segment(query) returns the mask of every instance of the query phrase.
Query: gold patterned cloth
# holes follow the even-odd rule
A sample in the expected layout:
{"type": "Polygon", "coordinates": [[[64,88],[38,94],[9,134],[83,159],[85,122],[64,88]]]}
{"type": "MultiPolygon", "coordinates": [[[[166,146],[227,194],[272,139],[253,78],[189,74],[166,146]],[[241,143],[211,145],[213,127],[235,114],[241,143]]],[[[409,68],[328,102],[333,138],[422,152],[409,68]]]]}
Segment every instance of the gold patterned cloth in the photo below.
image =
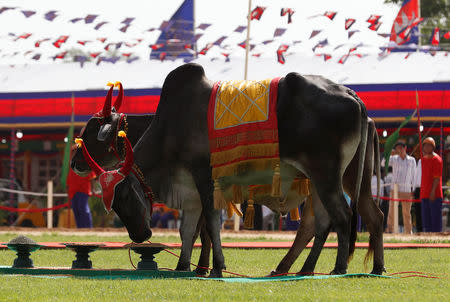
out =
{"type": "Polygon", "coordinates": [[[221,177],[238,175],[249,170],[260,170],[273,169],[279,162],[278,129],[276,109],[278,86],[279,78],[256,81],[225,81],[215,83],[210,98],[208,112],[208,126],[213,180],[221,177]]]}

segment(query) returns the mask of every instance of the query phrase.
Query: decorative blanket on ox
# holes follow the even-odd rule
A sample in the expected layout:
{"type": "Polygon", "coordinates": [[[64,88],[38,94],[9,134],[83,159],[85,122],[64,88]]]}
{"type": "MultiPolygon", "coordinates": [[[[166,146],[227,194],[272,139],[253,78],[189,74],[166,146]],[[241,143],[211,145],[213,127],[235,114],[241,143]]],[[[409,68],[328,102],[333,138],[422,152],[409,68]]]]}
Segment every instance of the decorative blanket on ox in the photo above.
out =
{"type": "Polygon", "coordinates": [[[227,176],[237,176],[248,171],[273,170],[280,163],[279,152],[278,127],[276,108],[279,77],[260,81],[224,81],[215,83],[210,98],[208,110],[208,127],[211,156],[212,176],[213,180],[227,176]]]}

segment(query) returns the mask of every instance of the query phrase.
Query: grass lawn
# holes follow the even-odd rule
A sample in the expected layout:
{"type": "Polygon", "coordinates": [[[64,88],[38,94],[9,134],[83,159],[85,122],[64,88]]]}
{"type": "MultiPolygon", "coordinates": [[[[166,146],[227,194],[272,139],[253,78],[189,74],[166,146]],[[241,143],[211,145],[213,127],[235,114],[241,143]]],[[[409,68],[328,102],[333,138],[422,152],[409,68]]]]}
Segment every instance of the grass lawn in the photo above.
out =
{"type": "MultiPolygon", "coordinates": [[[[317,301],[323,300],[342,301],[448,301],[450,294],[450,258],[448,249],[406,249],[404,250],[385,250],[386,267],[389,273],[404,271],[419,271],[437,274],[441,279],[410,278],[400,279],[385,279],[381,278],[306,280],[291,282],[246,283],[224,283],[215,281],[187,280],[92,280],[77,278],[52,278],[13,276],[0,276],[1,292],[0,301],[188,301],[258,301],[262,300],[317,301]]],[[[288,250],[258,250],[224,249],[228,270],[252,276],[263,276],[273,270],[288,250]]],[[[131,268],[127,250],[100,250],[90,254],[93,265],[98,268],[131,268]]],[[[35,266],[69,267],[75,255],[71,250],[39,250],[32,255],[35,266]]],[[[60,236],[59,235],[30,236],[37,241],[54,241],[58,242],[73,241],[128,241],[126,237],[101,238],[93,236],[60,236]]],[[[324,249],[315,271],[328,272],[332,270],[336,254],[336,249],[324,249]]],[[[357,249],[354,258],[349,267],[349,273],[364,273],[363,260],[366,250],[357,249]]],[[[175,257],[162,251],[156,258],[159,267],[174,268],[177,261],[175,257]]],[[[0,255],[0,265],[11,265],[16,255],[11,250],[1,250],[0,255]]],[[[152,238],[154,242],[178,242],[179,238],[172,236],[152,238]]],[[[303,252],[291,271],[299,271],[308,253],[303,252]]],[[[14,235],[1,234],[0,241],[9,241],[14,235]]],[[[200,250],[195,248],[192,260],[197,261],[200,250]]],[[[133,255],[134,264],[138,262],[138,257],[133,255]]]]}

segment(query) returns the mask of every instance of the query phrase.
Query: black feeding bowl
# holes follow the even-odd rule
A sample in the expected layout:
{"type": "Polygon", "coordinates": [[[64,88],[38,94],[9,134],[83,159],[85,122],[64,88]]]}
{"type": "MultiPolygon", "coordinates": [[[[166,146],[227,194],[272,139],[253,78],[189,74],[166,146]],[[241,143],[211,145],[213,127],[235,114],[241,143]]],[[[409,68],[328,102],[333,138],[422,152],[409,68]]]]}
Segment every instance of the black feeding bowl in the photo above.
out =
{"type": "Polygon", "coordinates": [[[72,249],[76,254],[76,258],[77,259],[72,262],[72,269],[91,269],[92,267],[92,263],[89,259],[89,253],[90,253],[96,250],[100,247],[104,246],[104,244],[98,244],[76,243],[63,243],[66,247],[72,249]]]}
{"type": "Polygon", "coordinates": [[[42,246],[38,244],[33,240],[23,235],[21,235],[8,242],[7,247],[12,250],[15,251],[18,257],[14,261],[12,267],[15,268],[33,268],[33,261],[30,257],[31,253],[39,249],[42,246]]]}
{"type": "Polygon", "coordinates": [[[164,245],[159,243],[131,243],[124,246],[129,248],[140,255],[141,261],[138,263],[137,268],[139,270],[158,270],[157,264],[154,260],[154,255],[168,247],[164,245]]]}

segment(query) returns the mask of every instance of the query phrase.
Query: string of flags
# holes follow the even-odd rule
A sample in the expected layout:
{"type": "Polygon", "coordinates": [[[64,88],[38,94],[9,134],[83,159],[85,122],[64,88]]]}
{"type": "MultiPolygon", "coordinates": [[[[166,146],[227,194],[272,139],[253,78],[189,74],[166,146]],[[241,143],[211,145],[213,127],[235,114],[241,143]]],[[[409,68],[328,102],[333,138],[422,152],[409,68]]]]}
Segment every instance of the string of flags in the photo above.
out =
{"type": "MultiPolygon", "coordinates": [[[[102,51],[90,51],[84,55],[74,55],[73,60],[82,66],[91,60],[96,60],[97,65],[103,62],[115,63],[122,59],[129,63],[137,61],[141,57],[133,55],[133,51],[127,50],[139,45],[144,39],[139,38],[132,41],[111,41],[107,43],[108,37],[100,37],[94,40],[77,40],[73,42],[81,46],[85,46],[97,41],[103,44],[103,51],[119,50],[123,45],[126,49],[122,52],[112,56],[102,51]]],[[[385,56],[411,39],[413,32],[424,19],[418,17],[410,11],[402,12],[403,6],[394,23],[391,34],[377,33],[384,38],[390,37],[391,43],[386,47],[381,48],[385,56]]],[[[196,50],[195,43],[203,36],[203,32],[198,32],[193,37],[191,42],[187,43],[179,39],[169,39],[161,43],[148,44],[150,50],[159,50],[166,46],[183,44],[182,48],[187,52],[197,55],[207,55],[210,49],[216,46],[222,49],[220,53],[225,58],[225,62],[230,62],[231,49],[221,46],[229,36],[224,35],[196,50]]],[[[70,38],[70,35],[61,35],[57,38],[45,37],[36,37],[31,33],[13,34],[8,34],[14,42],[21,40],[34,39],[34,48],[40,48],[42,44],[48,42],[58,49],[64,48],[70,38]]],[[[93,25],[92,29],[97,31],[111,22],[102,19],[99,14],[88,14],[83,17],[72,18],[68,22],[75,24],[80,22],[93,25]]],[[[435,27],[430,38],[430,44],[435,48],[422,48],[433,55],[439,48],[440,39],[450,40],[450,31],[435,27]]],[[[297,40],[290,43],[281,43],[276,51],[277,62],[284,65],[286,61],[285,55],[290,46],[298,44],[302,40],[297,40]]],[[[273,39],[265,40],[260,43],[250,43],[249,48],[251,52],[259,45],[267,45],[286,34],[287,28],[274,28],[273,39]]],[[[328,39],[326,38],[317,42],[312,49],[315,56],[322,57],[325,62],[334,57],[329,53],[317,53],[315,52],[330,45],[328,39]]],[[[381,15],[372,14],[366,20],[368,29],[377,32],[383,23],[381,15]]],[[[38,11],[30,10],[21,10],[17,7],[5,7],[0,7],[0,15],[6,12],[16,10],[26,18],[39,17],[38,11]]],[[[345,18],[344,28],[350,40],[354,34],[361,31],[357,29],[351,29],[358,20],[354,18],[345,18]]],[[[344,64],[350,56],[361,58],[366,55],[354,52],[359,48],[350,46],[348,52],[339,58],[338,63],[344,64]]],[[[250,12],[250,20],[261,21],[267,7],[257,6],[250,12]]],[[[291,8],[283,7],[280,12],[280,17],[287,17],[287,24],[292,24],[295,11],[291,8]]],[[[134,17],[126,17],[120,23],[119,31],[125,33],[133,25],[134,17]]],[[[333,11],[325,11],[324,13],[311,16],[308,18],[325,17],[332,23],[339,12],[333,11]]],[[[147,32],[158,30],[162,32],[168,32],[173,24],[173,21],[165,21],[157,28],[148,28],[147,32]]],[[[60,12],[53,10],[42,13],[43,19],[52,22],[60,16],[60,12]]],[[[25,57],[31,55],[32,60],[37,61],[42,58],[42,54],[26,49],[23,53],[25,57]]],[[[67,58],[68,51],[64,49],[51,57],[54,60],[67,58]]],[[[201,23],[195,29],[205,32],[214,24],[208,23],[201,23]]],[[[313,29],[308,39],[312,39],[322,33],[323,29],[313,29]]],[[[244,32],[248,27],[240,25],[231,32],[240,34],[244,32]]],[[[159,58],[162,62],[167,58],[168,52],[161,52],[159,58]]],[[[235,46],[246,49],[246,40],[235,46]]],[[[257,58],[261,56],[261,52],[250,54],[257,58]]],[[[17,55],[21,52],[13,52],[10,56],[17,55]]],[[[335,50],[346,45],[336,46],[335,50]]],[[[404,59],[410,57],[409,52],[404,59]]]]}

